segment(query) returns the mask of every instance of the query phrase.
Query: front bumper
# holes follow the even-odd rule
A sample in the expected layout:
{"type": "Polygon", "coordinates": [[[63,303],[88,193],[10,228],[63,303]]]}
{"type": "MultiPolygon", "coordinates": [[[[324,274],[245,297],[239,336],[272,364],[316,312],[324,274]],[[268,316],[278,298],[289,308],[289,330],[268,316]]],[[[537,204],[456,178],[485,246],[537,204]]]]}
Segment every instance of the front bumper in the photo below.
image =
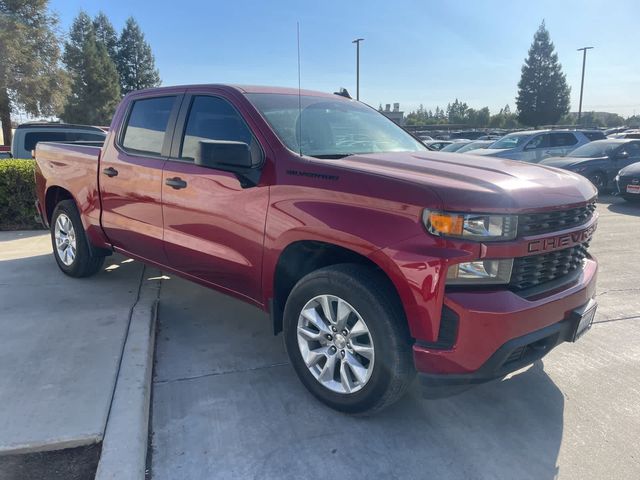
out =
{"type": "MultiPolygon", "coordinates": [[[[423,392],[426,397],[437,398],[452,395],[465,390],[473,385],[499,379],[540,359],[561,343],[573,340],[581,316],[573,315],[566,319],[525,335],[509,340],[500,347],[496,351],[479,369],[473,372],[462,374],[440,374],[420,373],[419,377],[421,384],[424,388],[423,392]]],[[[585,310],[595,305],[595,301],[591,300],[585,307],[585,310]]]]}
{"type": "Polygon", "coordinates": [[[423,380],[428,385],[467,385],[488,381],[505,375],[537,360],[557,345],[567,340],[569,334],[575,330],[575,320],[572,316],[574,310],[590,302],[595,294],[597,267],[595,260],[587,259],[583,267],[570,285],[541,297],[526,298],[507,290],[445,293],[444,305],[457,316],[457,326],[453,345],[445,350],[419,341],[413,346],[414,363],[423,380]],[[517,350],[530,345],[523,354],[517,357],[517,350]]]}

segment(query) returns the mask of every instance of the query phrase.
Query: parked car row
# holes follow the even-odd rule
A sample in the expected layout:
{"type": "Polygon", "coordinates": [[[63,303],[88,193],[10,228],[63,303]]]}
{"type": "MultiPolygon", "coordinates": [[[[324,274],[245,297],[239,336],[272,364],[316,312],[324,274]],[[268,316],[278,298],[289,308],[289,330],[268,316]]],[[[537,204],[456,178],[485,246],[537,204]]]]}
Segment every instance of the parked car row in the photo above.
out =
{"type": "Polygon", "coordinates": [[[595,141],[578,148],[564,157],[553,157],[543,160],[540,164],[560,168],[578,173],[589,179],[601,192],[615,187],[615,178],[620,170],[634,163],[640,162],[640,140],[607,139],[595,141]]]}
{"type": "Polygon", "coordinates": [[[488,140],[473,141],[469,140],[460,140],[440,148],[442,152],[468,153],[473,155],[498,157],[545,165],[572,171],[589,179],[601,192],[617,189],[626,200],[640,200],[640,131],[631,130],[615,133],[609,138],[605,137],[605,132],[597,130],[534,130],[507,134],[495,142],[488,140]]]}

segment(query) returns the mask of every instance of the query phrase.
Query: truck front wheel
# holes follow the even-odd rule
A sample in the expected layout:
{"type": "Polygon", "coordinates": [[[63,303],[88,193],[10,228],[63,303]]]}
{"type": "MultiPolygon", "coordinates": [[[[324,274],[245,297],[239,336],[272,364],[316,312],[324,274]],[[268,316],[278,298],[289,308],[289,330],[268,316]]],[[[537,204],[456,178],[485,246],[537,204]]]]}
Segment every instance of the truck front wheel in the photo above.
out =
{"type": "Polygon", "coordinates": [[[81,220],[75,204],[72,200],[64,200],[57,204],[52,215],[51,224],[51,237],[54,255],[59,268],[66,274],[73,277],[86,277],[94,274],[100,270],[104,262],[104,256],[92,256],[89,247],[81,220]]]}
{"type": "Polygon", "coordinates": [[[305,387],[315,396],[330,407],[343,412],[358,414],[372,414],[392,404],[405,393],[415,375],[412,358],[410,337],[402,309],[396,294],[382,273],[370,267],[354,264],[341,264],[320,269],[305,276],[294,287],[286,303],[284,315],[285,341],[288,354],[294,368],[305,387]]]}

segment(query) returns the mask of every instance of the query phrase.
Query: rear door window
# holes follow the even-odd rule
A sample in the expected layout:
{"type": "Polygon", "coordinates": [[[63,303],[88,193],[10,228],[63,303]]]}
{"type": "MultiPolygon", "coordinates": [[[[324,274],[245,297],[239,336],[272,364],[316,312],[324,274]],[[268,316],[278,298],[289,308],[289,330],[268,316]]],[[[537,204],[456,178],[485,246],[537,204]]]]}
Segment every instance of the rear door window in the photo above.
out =
{"type": "Polygon", "coordinates": [[[555,133],[551,133],[551,147],[565,147],[572,146],[578,143],[576,136],[572,133],[566,132],[557,132],[555,133]]]}
{"type": "Polygon", "coordinates": [[[640,143],[633,142],[624,147],[624,151],[628,153],[630,157],[636,158],[640,158],[640,143]]]}
{"type": "Polygon", "coordinates": [[[581,132],[591,141],[599,140],[603,139],[607,139],[603,132],[595,131],[587,131],[585,132],[581,132]]]}
{"type": "Polygon", "coordinates": [[[176,96],[163,96],[165,97],[149,98],[134,101],[122,137],[122,147],[130,151],[137,153],[145,153],[153,155],[161,155],[166,132],[170,117],[176,100],[176,96]]]}
{"type": "Polygon", "coordinates": [[[525,150],[535,149],[540,148],[548,148],[550,145],[549,134],[542,134],[535,137],[529,141],[525,148],[525,150]]]}

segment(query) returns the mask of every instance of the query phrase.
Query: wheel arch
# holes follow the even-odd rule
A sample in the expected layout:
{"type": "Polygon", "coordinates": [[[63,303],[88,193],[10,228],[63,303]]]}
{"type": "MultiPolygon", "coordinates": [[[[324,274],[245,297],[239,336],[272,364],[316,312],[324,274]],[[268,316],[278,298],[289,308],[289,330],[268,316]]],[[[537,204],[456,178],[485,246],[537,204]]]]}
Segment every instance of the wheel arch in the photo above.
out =
{"type": "Polygon", "coordinates": [[[47,188],[45,195],[45,213],[47,222],[50,224],[55,207],[59,203],[64,200],[72,200],[76,205],[76,209],[78,204],[73,196],[70,191],[60,186],[55,185],[47,188]]]}
{"type": "Polygon", "coordinates": [[[367,266],[380,272],[384,275],[397,300],[399,305],[406,317],[406,313],[397,286],[381,264],[363,253],[339,244],[316,239],[297,240],[290,243],[281,251],[275,264],[272,277],[273,285],[272,297],[268,300],[274,334],[282,332],[284,307],[290,293],[297,282],[306,275],[320,268],[335,265],[349,263],[367,266]]]}
{"type": "Polygon", "coordinates": [[[88,228],[87,223],[79,207],[79,204],[71,192],[65,188],[57,185],[54,185],[47,188],[45,195],[45,200],[44,211],[48,225],[51,227],[51,222],[54,210],[61,201],[68,200],[73,202],[77,210],[85,232],[85,236],[89,251],[92,257],[102,257],[111,255],[114,252],[108,248],[101,247],[94,245],[91,233],[88,228]]]}

